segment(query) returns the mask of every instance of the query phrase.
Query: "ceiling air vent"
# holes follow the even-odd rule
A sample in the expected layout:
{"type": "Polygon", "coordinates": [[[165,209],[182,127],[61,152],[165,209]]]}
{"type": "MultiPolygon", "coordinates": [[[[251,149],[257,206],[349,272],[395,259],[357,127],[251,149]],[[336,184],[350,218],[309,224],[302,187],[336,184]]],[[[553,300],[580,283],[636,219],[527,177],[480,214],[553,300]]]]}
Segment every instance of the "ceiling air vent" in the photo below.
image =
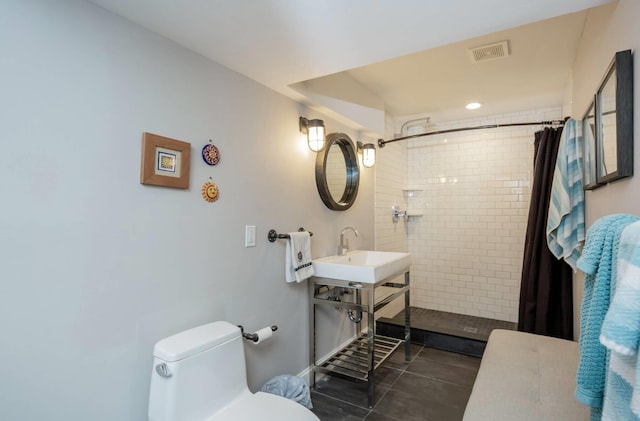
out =
{"type": "Polygon", "coordinates": [[[509,46],[508,41],[503,41],[497,43],[491,44],[469,49],[470,58],[473,63],[483,62],[503,58],[509,56],[509,46]]]}

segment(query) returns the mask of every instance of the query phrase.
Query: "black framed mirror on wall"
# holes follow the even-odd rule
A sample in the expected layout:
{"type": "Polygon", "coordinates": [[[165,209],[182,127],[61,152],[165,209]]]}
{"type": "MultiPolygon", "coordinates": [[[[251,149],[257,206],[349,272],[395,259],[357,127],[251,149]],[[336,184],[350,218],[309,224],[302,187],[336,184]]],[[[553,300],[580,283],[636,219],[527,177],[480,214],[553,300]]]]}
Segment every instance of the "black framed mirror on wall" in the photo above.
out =
{"type": "Polygon", "coordinates": [[[583,158],[584,166],[584,190],[593,190],[601,185],[597,183],[596,170],[596,140],[595,97],[594,100],[589,107],[589,108],[582,118],[584,146],[583,158]]]}
{"type": "Polygon", "coordinates": [[[326,136],[326,145],[323,151],[317,153],[315,172],[317,189],[324,204],[330,209],[340,211],[349,209],[356,200],[359,186],[359,171],[357,155],[354,145],[349,136],[343,133],[331,133],[326,136]]]}
{"type": "Polygon", "coordinates": [[[633,175],[633,66],[631,50],[624,50],[616,53],[599,87],[595,97],[595,166],[596,180],[595,187],[633,175]]]}

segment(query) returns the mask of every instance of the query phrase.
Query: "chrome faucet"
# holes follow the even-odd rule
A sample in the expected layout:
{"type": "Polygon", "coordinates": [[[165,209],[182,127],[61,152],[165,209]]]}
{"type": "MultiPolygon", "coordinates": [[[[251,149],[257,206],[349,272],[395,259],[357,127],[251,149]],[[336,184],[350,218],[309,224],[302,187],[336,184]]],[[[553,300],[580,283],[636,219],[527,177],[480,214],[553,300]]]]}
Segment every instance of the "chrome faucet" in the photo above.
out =
{"type": "Polygon", "coordinates": [[[358,236],[358,231],[355,229],[351,227],[346,227],[341,231],[340,236],[340,243],[338,249],[338,255],[340,256],[345,255],[348,251],[348,244],[345,242],[344,237],[345,233],[350,230],[354,233],[357,238],[358,236]]]}

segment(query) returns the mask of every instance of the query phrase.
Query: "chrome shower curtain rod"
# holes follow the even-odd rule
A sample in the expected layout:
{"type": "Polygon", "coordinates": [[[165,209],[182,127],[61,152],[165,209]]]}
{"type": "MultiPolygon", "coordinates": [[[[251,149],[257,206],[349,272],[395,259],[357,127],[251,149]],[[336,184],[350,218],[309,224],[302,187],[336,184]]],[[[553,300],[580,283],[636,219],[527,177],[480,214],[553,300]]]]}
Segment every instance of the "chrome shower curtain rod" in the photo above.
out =
{"type": "Polygon", "coordinates": [[[559,126],[563,125],[568,118],[563,119],[565,120],[555,120],[521,123],[517,123],[495,124],[460,128],[443,130],[420,134],[410,135],[388,140],[378,139],[378,145],[381,149],[388,143],[411,139],[426,136],[449,133],[463,131],[508,127],[516,126],[539,125],[552,125],[559,126]]]}

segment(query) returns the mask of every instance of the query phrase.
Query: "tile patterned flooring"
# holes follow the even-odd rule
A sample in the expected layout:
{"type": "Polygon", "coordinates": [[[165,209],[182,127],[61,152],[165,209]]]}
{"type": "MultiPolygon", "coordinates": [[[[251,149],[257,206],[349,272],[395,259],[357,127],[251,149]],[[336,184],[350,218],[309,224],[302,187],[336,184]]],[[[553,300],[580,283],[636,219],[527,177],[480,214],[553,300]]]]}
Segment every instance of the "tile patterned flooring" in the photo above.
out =
{"type": "MultiPolygon", "coordinates": [[[[404,361],[404,346],[399,347],[385,364],[376,371],[376,388],[375,405],[371,410],[367,406],[367,387],[366,383],[329,376],[319,379],[311,392],[314,413],[323,421],[398,421],[424,420],[429,421],[450,421],[461,420],[480,364],[480,358],[413,343],[410,362],[404,361]]],[[[507,322],[411,307],[412,330],[428,331],[472,341],[486,341],[491,331],[496,328],[515,329],[515,324],[507,322]]],[[[404,325],[404,311],[386,322],[404,325]]]]}
{"type": "Polygon", "coordinates": [[[367,406],[367,387],[365,383],[329,376],[320,379],[311,393],[314,408],[313,412],[323,421],[362,420],[372,421],[413,420],[431,420],[438,421],[461,420],[480,364],[479,358],[412,344],[412,362],[404,362],[404,347],[400,347],[381,368],[376,371],[376,390],[375,405],[371,410],[367,406]]]}

